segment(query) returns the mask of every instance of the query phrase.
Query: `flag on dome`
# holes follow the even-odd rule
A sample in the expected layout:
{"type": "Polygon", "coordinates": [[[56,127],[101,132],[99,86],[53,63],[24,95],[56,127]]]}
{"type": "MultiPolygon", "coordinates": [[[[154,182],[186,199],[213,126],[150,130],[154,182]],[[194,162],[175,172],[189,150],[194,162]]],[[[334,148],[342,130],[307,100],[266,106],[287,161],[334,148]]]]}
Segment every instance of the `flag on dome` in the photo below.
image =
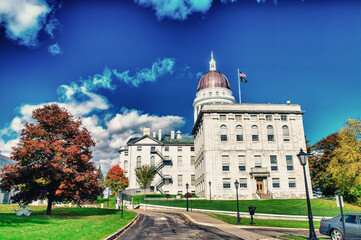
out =
{"type": "Polygon", "coordinates": [[[248,77],[241,71],[239,71],[239,73],[240,81],[245,83],[248,81],[244,78],[248,77]]]}

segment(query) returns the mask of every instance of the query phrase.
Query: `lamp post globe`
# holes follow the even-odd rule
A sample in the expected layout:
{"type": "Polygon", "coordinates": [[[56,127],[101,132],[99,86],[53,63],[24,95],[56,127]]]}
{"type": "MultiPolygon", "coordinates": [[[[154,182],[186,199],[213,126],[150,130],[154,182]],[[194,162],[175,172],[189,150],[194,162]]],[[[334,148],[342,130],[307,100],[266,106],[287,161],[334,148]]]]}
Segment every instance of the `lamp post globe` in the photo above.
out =
{"type": "Polygon", "coordinates": [[[238,193],[238,191],[239,183],[237,179],[234,183],[236,190],[237,207],[237,224],[240,225],[240,221],[239,210],[238,193]]]}
{"type": "Polygon", "coordinates": [[[188,191],[189,185],[190,184],[186,183],[186,188],[187,192],[186,190],[187,205],[187,211],[189,211],[188,198],[189,194],[188,196],[188,191]]]}
{"type": "Polygon", "coordinates": [[[304,175],[305,186],[306,192],[307,205],[308,209],[309,227],[309,239],[312,240],[318,240],[317,236],[316,236],[313,223],[313,219],[309,194],[307,180],[306,171],[305,167],[307,163],[308,158],[308,154],[304,152],[302,148],[301,148],[299,153],[297,154],[298,160],[299,158],[300,163],[303,167],[304,175]]]}

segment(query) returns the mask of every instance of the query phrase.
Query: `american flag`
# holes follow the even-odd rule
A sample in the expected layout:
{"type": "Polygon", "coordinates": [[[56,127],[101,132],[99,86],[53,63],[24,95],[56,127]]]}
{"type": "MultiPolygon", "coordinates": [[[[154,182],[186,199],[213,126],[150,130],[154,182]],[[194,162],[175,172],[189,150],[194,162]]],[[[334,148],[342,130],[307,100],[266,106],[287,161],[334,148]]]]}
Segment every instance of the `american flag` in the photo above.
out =
{"type": "Polygon", "coordinates": [[[247,80],[244,78],[248,77],[241,71],[239,71],[240,80],[241,82],[245,82],[246,84],[247,80]]]}

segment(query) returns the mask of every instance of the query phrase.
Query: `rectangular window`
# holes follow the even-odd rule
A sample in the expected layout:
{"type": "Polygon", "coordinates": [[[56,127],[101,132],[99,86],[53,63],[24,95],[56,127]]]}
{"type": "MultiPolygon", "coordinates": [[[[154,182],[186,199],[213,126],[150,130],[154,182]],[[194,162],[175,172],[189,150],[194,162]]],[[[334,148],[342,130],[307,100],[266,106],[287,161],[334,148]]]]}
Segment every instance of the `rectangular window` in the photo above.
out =
{"type": "Polygon", "coordinates": [[[150,186],[150,192],[154,192],[154,186],[150,186]]]}
{"type": "Polygon", "coordinates": [[[125,151],[125,156],[128,156],[128,151],[125,151]]]}
{"type": "Polygon", "coordinates": [[[227,141],[227,135],[221,135],[221,141],[227,141]]]}
{"type": "Polygon", "coordinates": [[[165,146],[164,150],[167,151],[169,151],[169,146],[165,146]]]}
{"type": "Polygon", "coordinates": [[[270,155],[271,171],[277,171],[278,169],[277,160],[277,156],[275,155],[270,155]]]}
{"type": "Polygon", "coordinates": [[[164,194],[169,194],[169,191],[164,191],[164,194]]]}
{"type": "Polygon", "coordinates": [[[182,191],[178,191],[178,195],[182,195],[184,193],[182,191]]]}
{"type": "Polygon", "coordinates": [[[222,170],[225,171],[229,171],[229,156],[227,155],[222,155],[222,170]]]}
{"type": "Polygon", "coordinates": [[[182,151],[182,147],[180,146],[178,146],[177,150],[179,151],[177,152],[181,152],[182,151]]]}
{"type": "Polygon", "coordinates": [[[257,115],[250,115],[251,122],[252,121],[257,121],[257,115]]]}
{"type": "Polygon", "coordinates": [[[191,156],[191,160],[190,158],[191,162],[191,165],[194,165],[195,163],[195,156],[191,156]]]}
{"type": "Polygon", "coordinates": [[[293,162],[292,155],[286,155],[287,169],[288,171],[292,171],[293,169],[293,162]]]}
{"type": "Polygon", "coordinates": [[[246,171],[246,168],[245,155],[238,155],[239,167],[239,171],[246,171]]]}
{"type": "Polygon", "coordinates": [[[266,115],[265,117],[266,121],[272,121],[272,115],[266,115]]]}
{"type": "Polygon", "coordinates": [[[239,184],[240,189],[246,189],[247,187],[247,178],[240,178],[239,180],[240,186],[239,184]]]}
{"type": "Polygon", "coordinates": [[[280,179],[278,178],[272,178],[272,184],[273,188],[280,188],[280,179]]]}
{"type": "Polygon", "coordinates": [[[252,135],[252,141],[259,141],[258,135],[252,135]]]}
{"type": "Polygon", "coordinates": [[[281,121],[287,121],[287,115],[281,115],[281,121]]]}
{"type": "Polygon", "coordinates": [[[290,178],[288,179],[289,181],[289,188],[296,188],[296,179],[294,178],[290,178]]]}
{"type": "Polygon", "coordinates": [[[137,151],[142,151],[142,146],[137,146],[137,151]]]}
{"type": "Polygon", "coordinates": [[[220,120],[222,121],[226,121],[226,115],[220,115],[220,120]]]}
{"type": "Polygon", "coordinates": [[[178,166],[182,166],[182,156],[178,156],[177,159],[177,164],[178,166]]]}
{"type": "Polygon", "coordinates": [[[235,120],[237,121],[241,121],[242,119],[242,115],[235,115],[235,120]]]}
{"type": "Polygon", "coordinates": [[[195,175],[191,175],[191,185],[193,185],[194,187],[195,183],[195,175]]]}
{"type": "Polygon", "coordinates": [[[274,140],[274,135],[268,135],[268,140],[269,142],[273,142],[274,140]]]}
{"type": "Polygon", "coordinates": [[[182,175],[178,175],[178,186],[182,186],[182,175]]]}
{"type": "Polygon", "coordinates": [[[151,148],[151,152],[155,152],[155,147],[153,145],[151,148]]]}
{"type": "Polygon", "coordinates": [[[223,178],[223,188],[226,189],[230,189],[231,187],[231,182],[230,178],[223,178]]]}
{"type": "Polygon", "coordinates": [[[255,167],[256,168],[261,168],[262,166],[261,155],[254,155],[255,167]]]}
{"type": "Polygon", "coordinates": [[[195,147],[190,147],[190,149],[193,153],[195,151],[195,147]]]}

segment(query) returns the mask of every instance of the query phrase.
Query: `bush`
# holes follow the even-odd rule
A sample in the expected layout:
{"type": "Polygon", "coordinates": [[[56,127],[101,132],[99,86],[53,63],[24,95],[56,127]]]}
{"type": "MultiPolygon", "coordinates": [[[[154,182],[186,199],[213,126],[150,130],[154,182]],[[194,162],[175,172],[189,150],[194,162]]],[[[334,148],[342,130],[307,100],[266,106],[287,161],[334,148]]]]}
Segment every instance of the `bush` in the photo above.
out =
{"type": "Polygon", "coordinates": [[[187,198],[190,198],[192,197],[192,193],[188,192],[184,195],[185,198],[189,197],[187,198]]]}
{"type": "Polygon", "coordinates": [[[165,196],[168,200],[171,196],[170,194],[166,194],[165,196]]]}

